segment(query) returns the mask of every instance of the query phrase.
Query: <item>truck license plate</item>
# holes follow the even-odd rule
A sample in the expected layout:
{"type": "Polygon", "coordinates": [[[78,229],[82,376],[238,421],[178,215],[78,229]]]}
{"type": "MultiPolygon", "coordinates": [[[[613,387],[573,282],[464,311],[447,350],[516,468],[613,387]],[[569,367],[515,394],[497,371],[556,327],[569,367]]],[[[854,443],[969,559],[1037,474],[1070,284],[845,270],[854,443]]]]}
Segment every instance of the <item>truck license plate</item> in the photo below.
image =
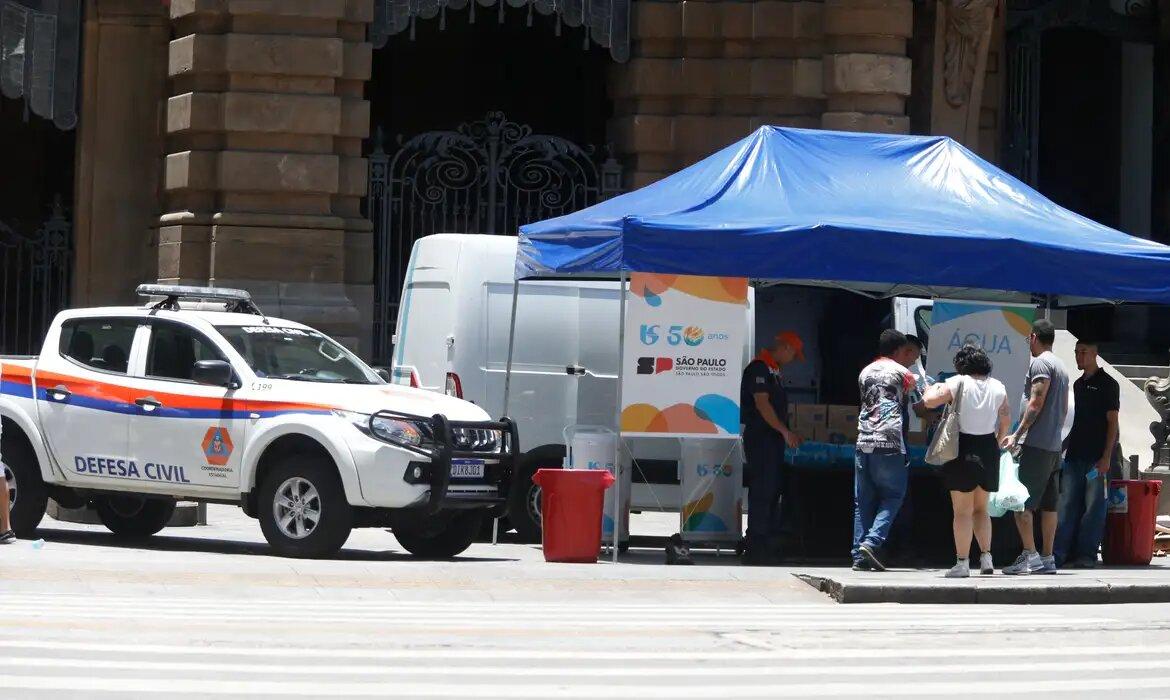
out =
{"type": "Polygon", "coordinates": [[[485,462],[482,460],[470,459],[454,459],[451,464],[451,478],[468,479],[484,478],[485,473],[485,462]]]}

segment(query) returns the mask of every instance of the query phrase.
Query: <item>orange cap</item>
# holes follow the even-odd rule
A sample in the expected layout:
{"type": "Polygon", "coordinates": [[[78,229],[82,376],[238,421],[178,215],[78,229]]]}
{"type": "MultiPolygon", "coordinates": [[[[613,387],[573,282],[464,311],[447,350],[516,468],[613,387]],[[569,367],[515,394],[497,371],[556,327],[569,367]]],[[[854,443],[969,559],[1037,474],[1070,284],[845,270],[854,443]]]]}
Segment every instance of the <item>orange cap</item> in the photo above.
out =
{"type": "Polygon", "coordinates": [[[775,337],[775,341],[786,345],[794,350],[796,358],[801,361],[805,361],[803,346],[803,342],[799,335],[791,331],[781,331],[775,337]]]}

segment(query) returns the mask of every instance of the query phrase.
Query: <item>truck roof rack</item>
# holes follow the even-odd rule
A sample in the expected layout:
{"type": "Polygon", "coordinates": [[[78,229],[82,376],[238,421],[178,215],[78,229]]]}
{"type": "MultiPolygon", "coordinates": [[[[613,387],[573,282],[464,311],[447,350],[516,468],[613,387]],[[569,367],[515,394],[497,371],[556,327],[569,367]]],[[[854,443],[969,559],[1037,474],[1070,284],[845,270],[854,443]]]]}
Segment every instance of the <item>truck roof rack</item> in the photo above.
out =
{"type": "Polygon", "coordinates": [[[185,299],[225,302],[225,311],[233,313],[247,313],[264,317],[263,313],[254,302],[249,292],[245,290],[225,288],[187,286],[181,285],[143,284],[137,287],[137,294],[146,297],[164,297],[150,308],[157,310],[179,311],[179,299],[185,299]]]}

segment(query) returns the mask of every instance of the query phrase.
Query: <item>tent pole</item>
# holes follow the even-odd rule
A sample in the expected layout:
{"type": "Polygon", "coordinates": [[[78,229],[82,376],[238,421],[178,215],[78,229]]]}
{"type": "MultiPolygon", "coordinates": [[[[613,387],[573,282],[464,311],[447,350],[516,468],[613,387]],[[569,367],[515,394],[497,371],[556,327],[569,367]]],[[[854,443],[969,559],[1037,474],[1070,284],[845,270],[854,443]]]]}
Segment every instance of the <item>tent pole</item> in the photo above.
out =
{"type": "Polygon", "coordinates": [[[620,314],[616,403],[615,411],[616,419],[617,437],[615,451],[615,481],[613,550],[612,559],[613,563],[618,563],[620,533],[624,514],[621,505],[621,471],[622,467],[621,452],[621,422],[622,400],[622,385],[624,374],[624,355],[627,294],[626,289],[627,273],[623,268],[620,274],[620,314]]]}
{"type": "Polygon", "coordinates": [[[502,416],[506,417],[509,416],[509,406],[514,345],[514,340],[517,312],[518,294],[519,280],[514,280],[510,318],[508,347],[506,365],[502,416]]]}

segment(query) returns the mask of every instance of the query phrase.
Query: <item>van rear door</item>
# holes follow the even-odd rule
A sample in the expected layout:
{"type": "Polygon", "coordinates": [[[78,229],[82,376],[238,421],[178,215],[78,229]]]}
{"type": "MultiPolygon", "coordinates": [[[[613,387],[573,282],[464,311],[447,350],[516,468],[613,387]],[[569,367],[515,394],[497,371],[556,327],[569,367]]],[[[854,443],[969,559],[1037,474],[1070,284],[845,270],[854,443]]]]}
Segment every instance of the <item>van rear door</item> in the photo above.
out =
{"type": "Polygon", "coordinates": [[[449,340],[454,338],[454,300],[452,292],[452,281],[458,268],[461,246],[457,241],[435,238],[420,240],[413,251],[407,274],[407,278],[398,312],[393,369],[393,382],[399,384],[410,384],[413,374],[421,388],[443,392],[453,349],[449,340]]]}

